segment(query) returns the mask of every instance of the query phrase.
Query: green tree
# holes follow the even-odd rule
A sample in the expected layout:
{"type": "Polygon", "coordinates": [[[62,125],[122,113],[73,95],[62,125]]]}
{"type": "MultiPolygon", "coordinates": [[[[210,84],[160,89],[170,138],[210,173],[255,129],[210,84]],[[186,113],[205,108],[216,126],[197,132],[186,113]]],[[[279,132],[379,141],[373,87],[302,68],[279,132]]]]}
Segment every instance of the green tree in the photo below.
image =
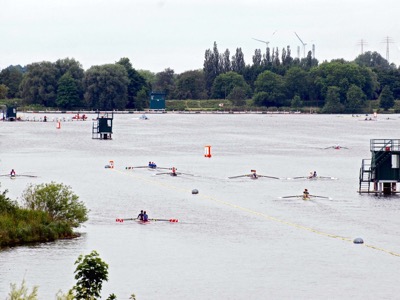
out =
{"type": "Polygon", "coordinates": [[[0,84],[0,99],[5,99],[7,96],[9,88],[4,84],[0,84]]]}
{"type": "Polygon", "coordinates": [[[177,99],[207,99],[207,92],[205,86],[205,81],[204,74],[202,70],[194,70],[192,71],[187,71],[182,73],[177,76],[176,85],[176,95],[177,99]]]}
{"type": "Polygon", "coordinates": [[[148,91],[144,88],[143,88],[137,93],[136,97],[136,101],[135,103],[136,109],[141,110],[142,110],[149,107],[149,95],[148,91]]]}
{"type": "Polygon", "coordinates": [[[246,96],[246,92],[242,87],[236,86],[235,86],[229,94],[227,98],[232,101],[234,105],[238,106],[242,106],[246,104],[246,100],[245,102],[246,96]]]}
{"type": "Polygon", "coordinates": [[[79,197],[73,193],[70,187],[63,184],[59,184],[52,182],[47,184],[29,185],[24,191],[22,197],[26,208],[47,212],[52,218],[54,220],[62,221],[68,224],[72,227],[77,227],[88,219],[88,211],[83,202],[79,201],[79,197]]]}
{"type": "MultiPolygon", "coordinates": [[[[208,48],[205,52],[205,59],[203,65],[204,77],[205,75],[206,88],[209,94],[211,94],[211,90],[214,80],[222,71],[223,64],[221,61],[221,57],[219,54],[218,47],[217,49],[217,44],[214,40],[213,52],[209,49],[208,48]]],[[[232,61],[231,67],[233,68],[233,63],[232,61]]]]}
{"type": "Polygon", "coordinates": [[[137,72],[144,78],[146,82],[150,89],[151,91],[152,87],[156,81],[156,74],[148,70],[138,70],[137,72]]]}
{"type": "Polygon", "coordinates": [[[346,111],[353,113],[360,112],[363,107],[365,107],[366,99],[366,97],[364,93],[361,88],[353,84],[348,90],[346,98],[346,111]]]}
{"type": "Polygon", "coordinates": [[[121,64],[107,64],[105,65],[97,66],[93,66],[85,72],[84,83],[85,89],[86,89],[84,97],[88,107],[95,109],[102,110],[125,109],[127,104],[127,95],[129,80],[126,70],[121,64]]]}
{"type": "Polygon", "coordinates": [[[286,91],[283,77],[270,71],[265,71],[260,74],[257,78],[255,82],[255,93],[267,93],[265,94],[258,95],[255,99],[260,102],[261,105],[270,106],[281,106],[286,97],[285,95],[286,91]]]}
{"type": "Polygon", "coordinates": [[[57,96],[56,105],[64,109],[69,109],[77,107],[79,107],[80,103],[78,88],[77,88],[75,80],[74,80],[69,72],[67,72],[60,78],[58,82],[57,96]]]}
{"type": "Polygon", "coordinates": [[[304,70],[299,67],[295,66],[296,67],[291,67],[286,73],[284,76],[285,84],[286,89],[288,93],[288,98],[292,98],[296,95],[298,95],[303,99],[308,99],[308,92],[310,88],[310,87],[308,79],[308,73],[304,70]]]}
{"type": "Polygon", "coordinates": [[[264,92],[258,92],[254,94],[253,99],[254,104],[258,106],[264,106],[268,107],[272,106],[276,106],[278,105],[276,101],[271,95],[270,93],[264,92]]]}
{"type": "Polygon", "coordinates": [[[361,66],[377,69],[389,69],[390,65],[386,59],[381,56],[378,52],[374,51],[375,52],[368,51],[361,54],[353,61],[357,64],[361,66]]]}
{"type": "Polygon", "coordinates": [[[218,99],[225,99],[232,91],[236,87],[241,88],[246,95],[250,93],[250,88],[242,76],[235,72],[229,72],[224,74],[221,74],[215,78],[212,89],[212,97],[218,99]]]}
{"type": "Polygon", "coordinates": [[[145,89],[149,94],[150,89],[150,85],[147,84],[146,79],[142,76],[133,68],[131,63],[129,59],[127,58],[122,58],[116,63],[122,65],[126,70],[128,75],[129,81],[127,93],[128,95],[128,99],[127,108],[138,108],[138,105],[136,105],[137,95],[140,90],[145,89]]]}
{"type": "Polygon", "coordinates": [[[230,71],[232,71],[232,65],[230,59],[230,53],[229,49],[226,49],[224,53],[222,54],[221,61],[222,65],[221,70],[221,72],[226,73],[230,71]]]}
{"type": "Polygon", "coordinates": [[[244,74],[245,66],[244,55],[241,48],[237,48],[236,51],[235,55],[232,58],[232,64],[231,62],[232,67],[232,71],[242,75],[244,74]]]}
{"type": "MultiPolygon", "coordinates": [[[[392,92],[395,99],[400,99],[400,70],[398,69],[375,69],[374,71],[379,81],[379,83],[382,88],[385,86],[389,86],[392,92]]],[[[383,90],[379,90],[379,94],[381,91],[383,90]]]]}
{"type": "Polygon", "coordinates": [[[108,264],[103,261],[99,256],[97,252],[93,250],[89,255],[80,255],[74,264],[77,265],[75,272],[75,278],[77,282],[73,289],[75,292],[75,296],[77,300],[95,299],[99,299],[102,287],[103,281],[108,281],[108,264]]]}
{"type": "Polygon", "coordinates": [[[18,207],[17,203],[16,201],[12,201],[11,199],[7,197],[7,194],[8,190],[6,190],[0,193],[0,214],[5,213],[11,213],[15,212],[18,207]]]}
{"type": "Polygon", "coordinates": [[[303,106],[303,101],[302,103],[301,99],[299,95],[295,95],[292,100],[291,102],[291,106],[293,109],[297,109],[303,106]]]}
{"type": "Polygon", "coordinates": [[[383,88],[378,100],[379,100],[380,106],[382,108],[385,110],[389,110],[388,109],[393,107],[395,102],[394,103],[394,99],[392,91],[391,91],[389,86],[386,86],[383,88]]]}
{"type": "Polygon", "coordinates": [[[27,71],[24,75],[20,87],[20,92],[23,99],[28,103],[33,104],[37,104],[42,105],[48,107],[55,107],[57,93],[58,71],[54,64],[47,61],[37,63],[33,63],[27,66],[27,71]]]}
{"type": "Polygon", "coordinates": [[[24,73],[25,69],[18,65],[19,66],[10,66],[4,69],[0,72],[0,84],[3,84],[8,87],[7,98],[18,98],[19,96],[19,87],[22,81],[23,75],[23,71],[24,73]]]}
{"type": "Polygon", "coordinates": [[[68,72],[74,80],[78,95],[79,99],[78,104],[79,106],[81,101],[82,103],[84,92],[83,81],[84,75],[84,71],[82,66],[79,62],[72,58],[66,58],[62,59],[58,59],[54,64],[54,65],[57,70],[57,80],[58,80],[64,75],[68,72]]]}
{"type": "Polygon", "coordinates": [[[361,88],[367,96],[367,97],[371,95],[372,91],[377,85],[376,81],[371,72],[366,71],[365,67],[361,67],[354,63],[345,62],[344,60],[335,60],[337,61],[325,62],[310,70],[310,76],[313,81],[313,83],[318,91],[319,97],[326,99],[328,88],[335,85],[338,89],[341,104],[345,103],[347,91],[353,84],[361,88]]]}
{"type": "Polygon", "coordinates": [[[172,100],[175,96],[176,87],[175,85],[176,77],[173,69],[168,68],[163,71],[156,74],[156,80],[153,86],[153,91],[165,92],[167,96],[172,100]]]}
{"type": "Polygon", "coordinates": [[[334,86],[329,86],[328,89],[324,107],[322,108],[322,112],[325,113],[339,113],[343,112],[344,108],[342,104],[340,102],[340,90],[338,87],[334,86]]]}

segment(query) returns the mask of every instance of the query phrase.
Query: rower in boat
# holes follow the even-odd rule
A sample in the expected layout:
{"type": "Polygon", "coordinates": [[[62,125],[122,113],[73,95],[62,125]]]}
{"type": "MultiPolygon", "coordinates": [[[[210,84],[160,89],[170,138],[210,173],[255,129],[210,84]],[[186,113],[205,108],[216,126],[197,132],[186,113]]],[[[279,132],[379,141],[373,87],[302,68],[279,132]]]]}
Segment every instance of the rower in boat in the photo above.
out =
{"type": "Polygon", "coordinates": [[[318,172],[314,171],[315,172],[311,171],[308,177],[308,179],[313,179],[317,178],[317,173],[318,172]]]}
{"type": "Polygon", "coordinates": [[[143,213],[143,217],[142,221],[144,222],[148,222],[149,220],[148,221],[148,216],[145,210],[143,213]]]}
{"type": "Polygon", "coordinates": [[[156,169],[157,167],[157,165],[153,162],[150,161],[148,165],[149,168],[152,169],[156,169]]]}
{"type": "Polygon", "coordinates": [[[16,177],[16,173],[14,169],[13,168],[10,172],[10,176],[11,178],[15,178],[16,177]]]}
{"type": "Polygon", "coordinates": [[[141,220],[142,222],[143,220],[143,218],[144,212],[145,211],[141,210],[137,217],[137,219],[141,220]]]}
{"type": "Polygon", "coordinates": [[[176,169],[175,167],[172,167],[171,172],[171,176],[177,176],[176,169]]]}
{"type": "Polygon", "coordinates": [[[346,147],[342,146],[338,144],[335,144],[335,145],[324,148],[322,149],[329,149],[331,148],[336,150],[345,149],[349,149],[346,147]]]}
{"type": "Polygon", "coordinates": [[[256,170],[251,170],[251,178],[254,179],[258,179],[258,174],[257,176],[256,170]]]}
{"type": "Polygon", "coordinates": [[[310,199],[310,195],[309,194],[308,189],[304,189],[302,198],[304,199],[302,200],[309,200],[310,199]]]}

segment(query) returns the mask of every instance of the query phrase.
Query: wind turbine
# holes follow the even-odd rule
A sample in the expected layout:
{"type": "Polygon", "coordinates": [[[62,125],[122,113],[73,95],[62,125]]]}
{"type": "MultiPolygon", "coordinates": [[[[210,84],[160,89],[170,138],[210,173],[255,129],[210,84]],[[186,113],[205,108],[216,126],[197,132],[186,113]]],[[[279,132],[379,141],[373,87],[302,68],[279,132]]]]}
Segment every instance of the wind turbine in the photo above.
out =
{"type": "Polygon", "coordinates": [[[251,39],[253,39],[260,42],[265,43],[268,49],[268,46],[270,42],[269,41],[265,41],[254,38],[251,39]]]}
{"type": "Polygon", "coordinates": [[[305,47],[307,44],[303,42],[296,32],[294,32],[298,39],[299,39],[303,46],[303,58],[305,58],[305,47]]]}

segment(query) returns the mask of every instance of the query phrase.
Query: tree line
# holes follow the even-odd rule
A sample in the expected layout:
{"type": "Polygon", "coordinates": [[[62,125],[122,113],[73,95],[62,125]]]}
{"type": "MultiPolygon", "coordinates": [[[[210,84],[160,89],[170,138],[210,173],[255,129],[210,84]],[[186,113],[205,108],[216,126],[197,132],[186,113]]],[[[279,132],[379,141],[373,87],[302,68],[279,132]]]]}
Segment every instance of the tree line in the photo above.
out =
{"type": "Polygon", "coordinates": [[[246,64],[241,48],[237,48],[233,56],[227,48],[223,53],[219,52],[216,41],[212,48],[205,51],[203,67],[197,70],[190,70],[176,75],[173,69],[168,68],[156,74],[146,70],[135,70],[128,58],[122,58],[113,64],[98,65],[85,70],[79,62],[72,58],[60,59],[53,63],[45,61],[30,64],[26,66],[10,66],[0,71],[0,99],[22,98],[24,104],[63,109],[77,109],[84,108],[96,110],[129,109],[141,110],[148,107],[150,91],[160,91],[166,93],[168,99],[186,100],[229,99],[237,106],[245,105],[247,99],[251,99],[255,106],[276,107],[287,107],[316,106],[321,107],[323,112],[361,112],[366,106],[367,100],[379,100],[380,107],[387,109],[393,107],[395,99],[400,99],[400,69],[386,60],[378,52],[367,52],[358,56],[353,62],[339,59],[319,63],[310,50],[305,58],[293,58],[289,46],[281,50],[267,47],[264,54],[259,48],[255,50],[251,64],[246,64]]]}

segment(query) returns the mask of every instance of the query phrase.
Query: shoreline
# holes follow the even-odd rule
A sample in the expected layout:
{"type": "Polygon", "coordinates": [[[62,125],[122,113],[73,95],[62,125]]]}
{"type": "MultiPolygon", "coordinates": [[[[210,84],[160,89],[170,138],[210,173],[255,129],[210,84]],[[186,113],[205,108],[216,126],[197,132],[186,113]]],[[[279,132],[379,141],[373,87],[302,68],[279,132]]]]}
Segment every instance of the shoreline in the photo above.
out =
{"type": "Polygon", "coordinates": [[[101,112],[93,111],[89,111],[84,110],[76,111],[56,111],[29,110],[25,111],[18,111],[18,113],[29,113],[36,114],[34,113],[43,114],[94,114],[103,113],[126,114],[311,114],[298,111],[156,111],[152,110],[144,111],[99,111],[101,112]]]}

